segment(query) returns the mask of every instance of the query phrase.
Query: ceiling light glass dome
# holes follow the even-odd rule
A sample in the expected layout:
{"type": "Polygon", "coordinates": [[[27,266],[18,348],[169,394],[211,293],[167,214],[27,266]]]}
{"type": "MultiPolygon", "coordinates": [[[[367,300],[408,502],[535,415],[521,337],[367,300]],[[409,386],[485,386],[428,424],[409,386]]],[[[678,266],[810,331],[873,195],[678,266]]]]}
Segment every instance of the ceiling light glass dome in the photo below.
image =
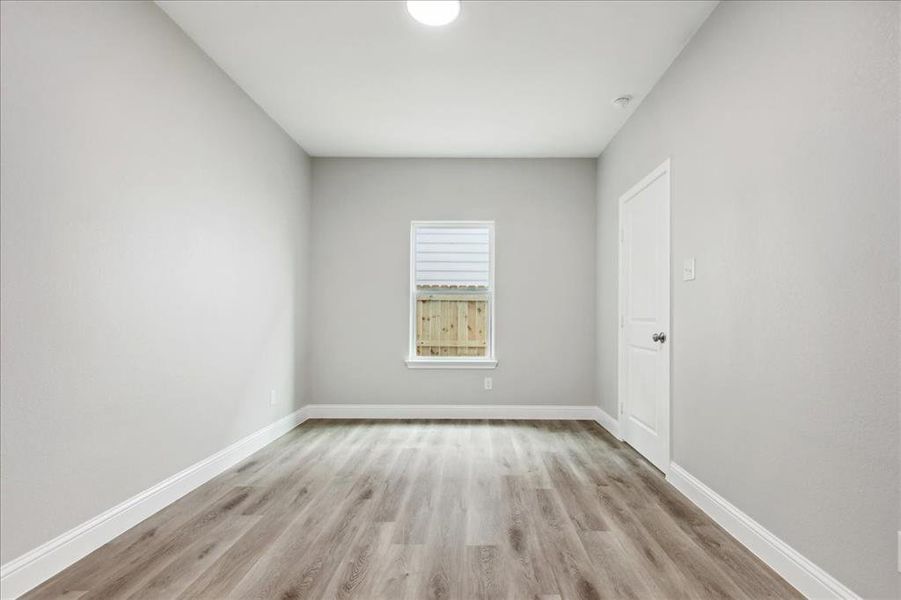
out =
{"type": "Polygon", "coordinates": [[[406,3],[408,13],[417,21],[423,24],[434,27],[447,25],[457,19],[461,9],[461,5],[460,0],[408,0],[406,3]]]}

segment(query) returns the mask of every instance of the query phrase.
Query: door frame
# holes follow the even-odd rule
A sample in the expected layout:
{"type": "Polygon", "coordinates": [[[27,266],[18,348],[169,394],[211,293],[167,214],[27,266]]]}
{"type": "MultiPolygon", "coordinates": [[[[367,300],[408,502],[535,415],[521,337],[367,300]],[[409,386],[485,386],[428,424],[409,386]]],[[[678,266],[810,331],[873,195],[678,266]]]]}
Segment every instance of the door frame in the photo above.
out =
{"type": "Polygon", "coordinates": [[[625,296],[623,254],[624,235],[623,210],[625,203],[660,178],[664,176],[665,190],[664,220],[666,224],[664,246],[666,254],[667,274],[664,284],[664,295],[667,300],[667,309],[663,317],[664,321],[662,329],[666,332],[667,339],[662,348],[667,369],[667,376],[664,382],[666,400],[665,407],[665,414],[662,419],[666,426],[664,448],[665,458],[662,472],[668,476],[671,459],[672,424],[671,413],[672,398],[671,391],[672,341],[672,304],[671,285],[672,275],[671,218],[671,159],[667,158],[664,162],[654,169],[626,192],[620,196],[618,207],[618,318],[618,374],[618,416],[620,440],[625,440],[626,434],[625,412],[624,371],[625,366],[624,313],[625,296]]]}

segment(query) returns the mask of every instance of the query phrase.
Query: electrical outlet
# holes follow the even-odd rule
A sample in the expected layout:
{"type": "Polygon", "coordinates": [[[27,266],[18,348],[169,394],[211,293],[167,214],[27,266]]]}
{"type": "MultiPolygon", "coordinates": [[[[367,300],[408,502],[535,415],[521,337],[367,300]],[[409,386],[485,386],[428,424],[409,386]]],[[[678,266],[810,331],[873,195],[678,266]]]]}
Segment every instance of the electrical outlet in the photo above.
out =
{"type": "Polygon", "coordinates": [[[695,279],[695,258],[689,258],[684,261],[683,266],[683,281],[691,281],[695,279]]]}
{"type": "Polygon", "coordinates": [[[484,380],[484,389],[487,391],[491,391],[493,388],[493,382],[492,377],[485,377],[484,380]]]}
{"type": "Polygon", "coordinates": [[[275,389],[270,391],[269,401],[269,405],[270,407],[275,405],[276,403],[276,393],[275,389]]]}

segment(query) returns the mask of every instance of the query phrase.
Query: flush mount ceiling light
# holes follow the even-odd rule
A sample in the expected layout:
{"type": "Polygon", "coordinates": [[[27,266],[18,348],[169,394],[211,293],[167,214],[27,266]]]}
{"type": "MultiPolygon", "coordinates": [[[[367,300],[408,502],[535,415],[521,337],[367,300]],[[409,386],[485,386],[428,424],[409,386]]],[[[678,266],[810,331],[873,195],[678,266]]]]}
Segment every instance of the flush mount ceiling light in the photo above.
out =
{"type": "Polygon", "coordinates": [[[626,95],[613,99],[612,103],[616,108],[621,109],[625,109],[630,103],[632,99],[632,95],[626,95]]]}
{"type": "Polygon", "coordinates": [[[438,27],[446,25],[456,20],[460,12],[461,6],[460,0],[407,0],[406,5],[408,13],[417,21],[428,26],[438,27]]]}

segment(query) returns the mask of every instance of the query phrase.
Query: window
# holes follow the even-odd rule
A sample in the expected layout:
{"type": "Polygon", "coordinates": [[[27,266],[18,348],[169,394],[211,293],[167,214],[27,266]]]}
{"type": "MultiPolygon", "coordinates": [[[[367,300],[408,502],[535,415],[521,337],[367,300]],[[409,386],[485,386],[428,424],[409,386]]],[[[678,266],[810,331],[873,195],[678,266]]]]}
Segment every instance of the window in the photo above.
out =
{"type": "Polygon", "coordinates": [[[411,368],[493,368],[496,364],[494,349],[494,223],[486,221],[472,222],[438,221],[436,222],[412,222],[411,233],[410,347],[407,363],[411,368]]]}

